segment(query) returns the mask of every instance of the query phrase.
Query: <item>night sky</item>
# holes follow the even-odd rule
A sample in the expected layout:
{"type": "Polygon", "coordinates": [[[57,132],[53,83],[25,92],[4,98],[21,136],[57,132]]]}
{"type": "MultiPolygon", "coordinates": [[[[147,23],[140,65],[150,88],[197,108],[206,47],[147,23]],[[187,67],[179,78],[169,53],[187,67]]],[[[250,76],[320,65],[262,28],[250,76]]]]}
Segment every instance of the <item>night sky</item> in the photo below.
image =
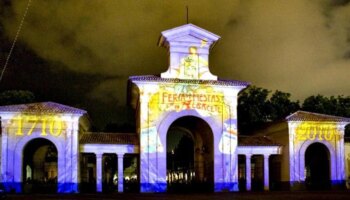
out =
{"type": "MultiPolygon", "coordinates": [[[[167,69],[167,53],[164,48],[156,47],[160,32],[186,23],[186,4],[189,8],[189,22],[222,36],[220,41],[211,52],[209,67],[212,73],[224,79],[233,79],[247,81],[255,85],[273,90],[281,90],[292,94],[292,98],[301,100],[311,95],[350,95],[350,4],[348,0],[295,0],[291,1],[269,0],[203,0],[199,1],[139,0],[55,0],[47,1],[32,0],[14,51],[0,86],[0,90],[17,89],[25,89],[33,91],[39,101],[52,101],[86,109],[97,126],[101,127],[108,122],[131,120],[124,116],[131,112],[125,108],[126,100],[126,85],[128,77],[134,75],[159,74],[167,69]]],[[[0,2],[1,69],[27,5],[28,0],[4,0],[0,2]]]]}

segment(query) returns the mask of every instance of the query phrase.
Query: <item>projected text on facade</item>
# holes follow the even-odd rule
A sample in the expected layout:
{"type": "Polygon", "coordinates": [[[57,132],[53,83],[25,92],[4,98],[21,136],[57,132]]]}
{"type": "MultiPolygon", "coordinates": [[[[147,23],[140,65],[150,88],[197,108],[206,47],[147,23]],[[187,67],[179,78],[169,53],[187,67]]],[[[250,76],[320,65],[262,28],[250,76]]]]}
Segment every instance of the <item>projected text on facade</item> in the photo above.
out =
{"type": "Polygon", "coordinates": [[[299,141],[312,140],[316,140],[316,139],[320,141],[325,140],[330,141],[335,140],[339,140],[340,134],[340,133],[337,128],[336,124],[314,124],[306,122],[305,122],[296,127],[296,140],[299,141]]]}
{"type": "Polygon", "coordinates": [[[12,121],[12,125],[15,130],[15,135],[18,136],[29,136],[33,134],[33,132],[40,132],[41,137],[42,136],[46,136],[49,134],[56,137],[60,136],[65,126],[64,122],[59,117],[55,116],[42,116],[26,115],[22,115],[24,116],[19,116],[15,117],[12,121]]]}

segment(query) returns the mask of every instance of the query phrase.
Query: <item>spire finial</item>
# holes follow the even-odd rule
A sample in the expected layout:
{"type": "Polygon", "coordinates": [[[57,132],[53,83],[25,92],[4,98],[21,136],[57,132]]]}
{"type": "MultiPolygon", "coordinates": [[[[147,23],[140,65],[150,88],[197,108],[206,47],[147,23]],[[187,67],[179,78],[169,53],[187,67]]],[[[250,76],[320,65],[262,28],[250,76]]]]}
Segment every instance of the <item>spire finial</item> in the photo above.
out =
{"type": "Polygon", "coordinates": [[[188,5],[186,5],[186,22],[188,25],[189,21],[189,12],[188,5]]]}

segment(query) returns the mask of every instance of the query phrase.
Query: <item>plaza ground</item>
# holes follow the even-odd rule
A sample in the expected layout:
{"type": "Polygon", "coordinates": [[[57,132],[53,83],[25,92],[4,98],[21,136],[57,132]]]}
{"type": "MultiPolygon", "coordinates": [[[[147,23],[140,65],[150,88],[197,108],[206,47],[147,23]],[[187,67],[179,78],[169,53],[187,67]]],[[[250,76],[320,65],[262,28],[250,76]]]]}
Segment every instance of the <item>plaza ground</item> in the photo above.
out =
{"type": "Polygon", "coordinates": [[[276,199],[288,200],[286,199],[300,200],[304,199],[311,200],[326,200],[330,199],[333,200],[350,199],[350,191],[343,190],[341,191],[297,191],[292,192],[288,191],[270,192],[248,192],[226,193],[211,193],[189,194],[139,194],[141,193],[134,194],[130,193],[122,194],[70,194],[66,195],[48,194],[15,194],[7,195],[6,199],[22,200],[31,199],[38,199],[42,200],[49,199],[66,199],[64,200],[82,199],[86,200],[93,199],[119,199],[126,200],[130,199],[135,200],[151,200],[155,199],[162,200],[184,200],[188,199],[193,200],[225,200],[229,199],[242,200],[272,200],[276,199]]]}

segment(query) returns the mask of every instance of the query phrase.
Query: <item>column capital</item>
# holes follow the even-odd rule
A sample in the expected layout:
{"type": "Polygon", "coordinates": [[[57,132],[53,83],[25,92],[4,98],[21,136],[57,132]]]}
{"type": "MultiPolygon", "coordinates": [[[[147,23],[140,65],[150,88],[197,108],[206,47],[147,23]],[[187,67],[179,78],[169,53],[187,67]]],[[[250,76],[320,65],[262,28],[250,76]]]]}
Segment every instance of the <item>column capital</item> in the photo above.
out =
{"type": "Polygon", "coordinates": [[[244,154],[246,157],[247,160],[249,158],[250,160],[253,155],[251,154],[250,154],[244,154]]]}
{"type": "Polygon", "coordinates": [[[123,158],[125,154],[126,153],[117,153],[117,157],[119,158],[123,158]]]}
{"type": "Polygon", "coordinates": [[[268,158],[272,155],[270,154],[264,154],[264,159],[270,159],[268,158]]]}
{"type": "Polygon", "coordinates": [[[95,153],[97,159],[98,158],[102,158],[103,154],[104,153],[97,152],[99,153],[95,153]]]}

